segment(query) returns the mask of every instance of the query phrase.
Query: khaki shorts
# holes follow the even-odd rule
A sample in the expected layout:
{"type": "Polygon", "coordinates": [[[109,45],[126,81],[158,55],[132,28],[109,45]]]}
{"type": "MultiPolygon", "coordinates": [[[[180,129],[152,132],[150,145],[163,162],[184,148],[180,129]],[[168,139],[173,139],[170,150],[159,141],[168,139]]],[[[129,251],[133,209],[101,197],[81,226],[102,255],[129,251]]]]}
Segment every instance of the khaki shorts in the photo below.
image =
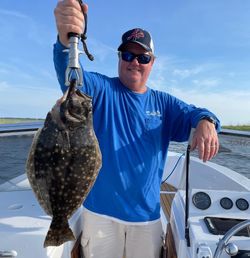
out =
{"type": "Polygon", "coordinates": [[[159,258],[162,244],[163,234],[162,225],[160,220],[146,224],[136,223],[131,224],[119,222],[112,219],[112,218],[100,216],[85,209],[83,213],[83,232],[81,242],[82,247],[85,258],[124,258],[122,257],[131,258],[159,258]]]}

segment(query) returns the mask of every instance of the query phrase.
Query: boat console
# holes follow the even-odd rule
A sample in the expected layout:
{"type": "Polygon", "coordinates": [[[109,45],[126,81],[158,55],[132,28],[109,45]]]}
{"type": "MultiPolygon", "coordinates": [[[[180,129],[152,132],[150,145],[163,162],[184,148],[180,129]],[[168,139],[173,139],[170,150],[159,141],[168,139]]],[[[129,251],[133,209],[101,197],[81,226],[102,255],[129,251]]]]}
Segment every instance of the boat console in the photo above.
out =
{"type": "Polygon", "coordinates": [[[232,228],[245,222],[250,219],[250,211],[249,207],[250,197],[250,192],[238,191],[209,190],[199,189],[190,189],[188,227],[190,239],[190,247],[187,246],[187,242],[185,238],[185,190],[179,190],[175,196],[172,204],[171,225],[176,246],[177,257],[180,258],[184,257],[195,258],[214,258],[216,253],[216,257],[227,258],[232,256],[237,258],[250,257],[250,223],[245,223],[244,227],[239,230],[236,230],[229,240],[229,245],[224,245],[219,256],[218,255],[217,247],[219,242],[232,228]]]}
{"type": "Polygon", "coordinates": [[[167,183],[176,188],[177,192],[173,200],[171,208],[169,231],[175,246],[175,250],[169,254],[174,254],[178,258],[228,258],[232,257],[239,258],[250,258],[250,180],[244,176],[230,169],[211,162],[203,162],[194,157],[190,157],[190,151],[188,146],[186,153],[185,158],[172,153],[168,157],[164,170],[164,178],[167,178],[167,183]]]}

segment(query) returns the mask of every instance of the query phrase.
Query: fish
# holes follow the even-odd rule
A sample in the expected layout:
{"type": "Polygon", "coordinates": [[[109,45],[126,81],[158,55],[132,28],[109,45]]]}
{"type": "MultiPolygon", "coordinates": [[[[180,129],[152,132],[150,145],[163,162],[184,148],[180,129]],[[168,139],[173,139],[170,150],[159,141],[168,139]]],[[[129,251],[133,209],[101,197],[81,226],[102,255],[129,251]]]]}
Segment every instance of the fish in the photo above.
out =
{"type": "Polygon", "coordinates": [[[46,213],[52,217],[52,220],[44,242],[44,247],[51,246],[58,246],[68,241],[75,240],[75,236],[69,226],[68,220],[83,203],[95,182],[102,164],[102,156],[97,138],[93,128],[92,99],[91,97],[81,92],[76,86],[76,81],[72,80],[68,89],[64,94],[62,98],[58,100],[46,117],[43,127],[38,130],[33,139],[26,163],[26,173],[32,189],[40,205],[46,213]]]}

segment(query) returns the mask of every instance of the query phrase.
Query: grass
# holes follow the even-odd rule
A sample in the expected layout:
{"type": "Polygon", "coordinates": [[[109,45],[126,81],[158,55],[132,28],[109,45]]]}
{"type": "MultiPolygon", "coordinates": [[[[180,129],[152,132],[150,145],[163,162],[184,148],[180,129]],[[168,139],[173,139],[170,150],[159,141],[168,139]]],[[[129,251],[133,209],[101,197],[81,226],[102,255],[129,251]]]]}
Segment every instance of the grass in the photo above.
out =
{"type": "Polygon", "coordinates": [[[225,126],[222,126],[222,128],[227,129],[235,130],[246,131],[250,131],[250,125],[229,125],[225,126]]]}
{"type": "Polygon", "coordinates": [[[19,123],[30,122],[43,121],[43,119],[27,118],[9,118],[5,117],[7,118],[0,118],[0,124],[12,124],[19,123]]]}

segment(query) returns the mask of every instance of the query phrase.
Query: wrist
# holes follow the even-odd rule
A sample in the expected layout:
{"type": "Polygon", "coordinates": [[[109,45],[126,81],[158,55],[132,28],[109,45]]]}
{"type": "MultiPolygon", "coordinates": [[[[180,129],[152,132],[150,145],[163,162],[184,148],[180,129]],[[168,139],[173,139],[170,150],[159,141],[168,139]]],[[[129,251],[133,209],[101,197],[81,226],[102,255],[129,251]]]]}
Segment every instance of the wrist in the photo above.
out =
{"type": "Polygon", "coordinates": [[[210,122],[212,124],[216,127],[217,127],[217,122],[215,118],[211,116],[205,116],[201,118],[200,121],[204,120],[210,122]]]}
{"type": "Polygon", "coordinates": [[[69,48],[69,44],[68,40],[66,41],[63,40],[60,36],[61,35],[57,35],[57,41],[62,48],[64,49],[69,48]]]}

